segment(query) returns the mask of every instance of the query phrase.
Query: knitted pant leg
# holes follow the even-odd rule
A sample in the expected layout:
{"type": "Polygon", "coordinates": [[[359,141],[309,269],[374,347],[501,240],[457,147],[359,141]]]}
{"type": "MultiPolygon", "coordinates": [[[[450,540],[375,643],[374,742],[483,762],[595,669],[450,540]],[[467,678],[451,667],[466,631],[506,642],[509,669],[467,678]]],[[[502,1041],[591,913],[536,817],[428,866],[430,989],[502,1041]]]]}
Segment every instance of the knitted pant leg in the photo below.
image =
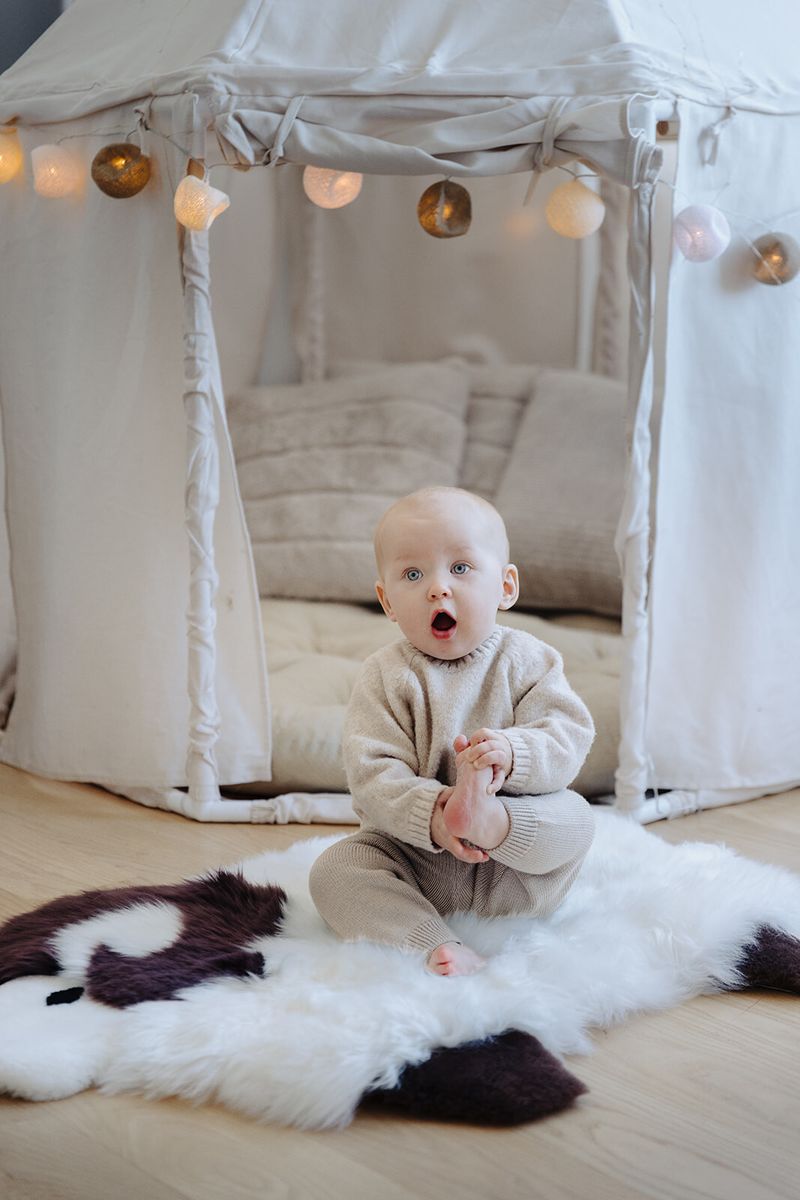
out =
{"type": "Polygon", "coordinates": [[[445,859],[453,856],[436,855],[405,846],[384,835],[367,833],[355,835],[336,843],[321,854],[311,868],[309,883],[312,898],[321,916],[336,934],[344,940],[365,939],[409,949],[429,952],[445,942],[460,941],[442,919],[433,903],[423,895],[418,882],[418,874],[430,875],[432,870],[447,876],[450,868],[445,859]],[[435,860],[427,871],[425,858],[435,860]]]}
{"type": "Polygon", "coordinates": [[[541,917],[552,912],[560,905],[574,881],[592,842],[594,831],[594,818],[589,803],[577,793],[565,789],[559,792],[536,796],[501,796],[509,814],[510,830],[504,841],[490,852],[490,862],[483,865],[476,874],[472,910],[481,915],[507,915],[526,912],[541,917]]]}

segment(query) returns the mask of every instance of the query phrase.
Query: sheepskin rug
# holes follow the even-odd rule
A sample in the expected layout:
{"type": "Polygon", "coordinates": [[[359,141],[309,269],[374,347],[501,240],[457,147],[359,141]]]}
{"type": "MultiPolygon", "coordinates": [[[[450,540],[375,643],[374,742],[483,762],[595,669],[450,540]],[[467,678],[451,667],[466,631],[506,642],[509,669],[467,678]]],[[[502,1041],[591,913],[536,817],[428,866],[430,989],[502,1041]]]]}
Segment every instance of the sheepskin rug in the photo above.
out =
{"type": "MultiPolygon", "coordinates": [[[[317,916],[306,886],[310,863],[335,837],[302,841],[283,852],[265,853],[240,865],[248,882],[278,885],[288,896],[280,931],[247,947],[263,954],[267,973],[213,979],[182,990],[176,1000],[154,1000],[115,1010],[84,997],[77,1003],[44,1008],[44,994],[53,992],[53,978],[19,978],[0,987],[0,1089],[38,1100],[95,1085],[107,1092],[133,1091],[152,1097],[177,1096],[222,1104],[254,1118],[306,1128],[343,1126],[370,1089],[395,1087],[405,1068],[425,1062],[436,1048],[454,1047],[513,1029],[533,1035],[555,1056],[588,1053],[593,1029],[607,1028],[635,1013],[667,1008],[698,994],[737,988],[760,982],[746,955],[764,929],[783,932],[790,947],[800,935],[800,876],[746,859],[720,845],[693,843],[673,846],[616,813],[599,811],[595,841],[579,877],[561,908],[547,919],[453,917],[452,924],[467,943],[490,959],[482,973],[462,978],[442,978],[426,972],[420,956],[366,943],[340,944],[317,916]]],[[[177,934],[176,911],[164,903],[96,919],[63,928],[57,936],[62,988],[83,983],[91,947],[100,943],[136,955],[167,947],[177,934]]]]}

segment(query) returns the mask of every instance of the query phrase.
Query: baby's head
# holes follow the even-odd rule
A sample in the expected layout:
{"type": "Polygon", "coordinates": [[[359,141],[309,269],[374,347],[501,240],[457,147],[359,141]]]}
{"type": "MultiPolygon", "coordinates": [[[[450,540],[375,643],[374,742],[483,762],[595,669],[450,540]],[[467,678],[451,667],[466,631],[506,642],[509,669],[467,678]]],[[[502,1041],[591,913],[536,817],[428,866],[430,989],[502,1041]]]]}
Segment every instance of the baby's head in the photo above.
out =
{"type": "Polygon", "coordinates": [[[406,638],[418,649],[432,657],[451,661],[474,651],[493,630],[498,609],[509,609],[517,599],[519,589],[517,568],[509,562],[508,538],[501,516],[488,501],[459,488],[433,487],[420,490],[395,502],[382,517],[375,534],[375,553],[379,576],[375,591],[388,618],[397,622],[406,638]]]}

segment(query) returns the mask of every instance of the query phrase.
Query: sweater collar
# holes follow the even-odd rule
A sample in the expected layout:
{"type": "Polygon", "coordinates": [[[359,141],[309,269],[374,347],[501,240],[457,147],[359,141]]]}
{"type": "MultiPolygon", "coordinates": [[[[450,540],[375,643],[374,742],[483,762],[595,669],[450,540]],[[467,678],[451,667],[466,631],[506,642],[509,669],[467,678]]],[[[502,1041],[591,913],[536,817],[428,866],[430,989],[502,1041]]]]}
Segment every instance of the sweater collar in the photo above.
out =
{"type": "Polygon", "coordinates": [[[465,655],[453,660],[442,659],[429,655],[406,641],[407,651],[411,657],[418,655],[433,664],[449,670],[456,670],[464,669],[481,659],[492,654],[498,646],[502,633],[501,627],[497,624],[487,638],[472,651],[465,655]]]}

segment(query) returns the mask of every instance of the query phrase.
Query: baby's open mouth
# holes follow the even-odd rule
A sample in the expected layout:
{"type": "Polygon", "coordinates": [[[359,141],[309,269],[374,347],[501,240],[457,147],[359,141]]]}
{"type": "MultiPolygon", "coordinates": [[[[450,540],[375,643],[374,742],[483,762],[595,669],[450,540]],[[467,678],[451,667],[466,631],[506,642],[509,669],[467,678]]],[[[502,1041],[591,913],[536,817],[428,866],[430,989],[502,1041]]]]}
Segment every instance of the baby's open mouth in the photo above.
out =
{"type": "Polygon", "coordinates": [[[431,625],[434,635],[445,636],[454,630],[456,623],[455,618],[445,611],[439,611],[434,616],[431,625]]]}

